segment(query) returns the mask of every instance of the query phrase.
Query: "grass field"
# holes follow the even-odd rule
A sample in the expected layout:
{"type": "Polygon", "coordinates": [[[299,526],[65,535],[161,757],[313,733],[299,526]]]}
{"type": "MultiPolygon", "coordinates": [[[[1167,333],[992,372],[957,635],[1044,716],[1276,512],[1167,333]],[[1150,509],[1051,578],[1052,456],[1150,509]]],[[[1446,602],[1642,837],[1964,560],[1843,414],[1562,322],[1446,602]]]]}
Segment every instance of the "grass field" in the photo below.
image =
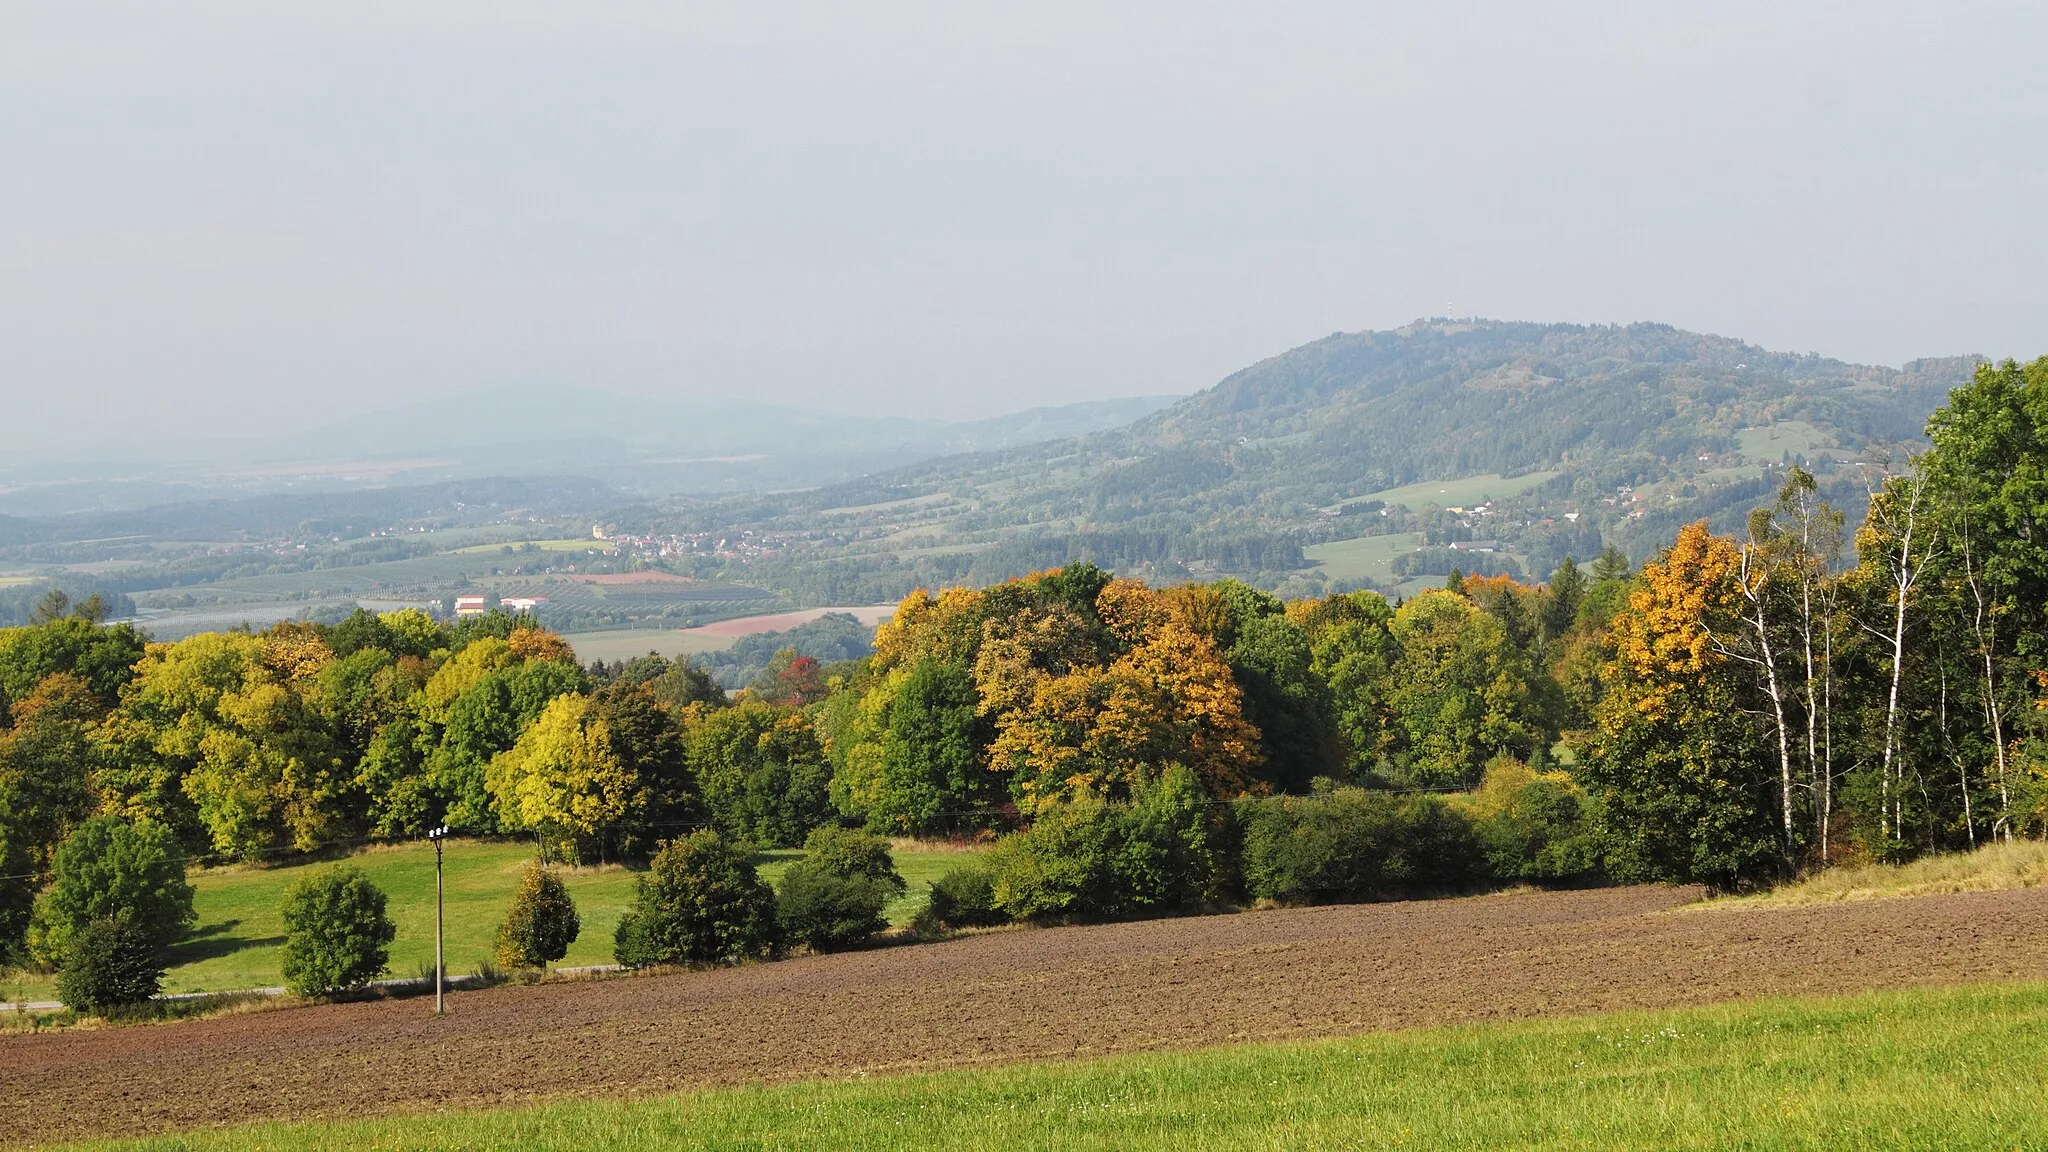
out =
{"type": "Polygon", "coordinates": [[[1505,479],[1497,474],[1487,474],[1446,481],[1426,481],[1367,494],[1343,502],[1348,504],[1377,500],[1392,506],[1398,504],[1419,508],[1429,505],[1464,507],[1483,503],[1490,499],[1515,497],[1538,488],[1556,475],[1556,471],[1541,471],[1505,479]]]}
{"type": "Polygon", "coordinates": [[[507,548],[516,553],[529,545],[542,551],[572,553],[612,550],[616,547],[607,541],[590,537],[478,544],[451,550],[450,555],[488,555],[504,556],[507,548]]]}
{"type": "MultiPolygon", "coordinates": [[[[328,862],[276,868],[225,868],[192,873],[198,924],[192,937],[174,948],[164,987],[166,993],[220,991],[281,985],[280,955],[283,933],[280,907],[284,888],[302,875],[335,866],[328,862]]],[[[492,953],[494,935],[533,847],[524,843],[457,840],[445,847],[445,912],[446,958],[451,973],[471,972],[492,953]]],[[[398,977],[432,969],[435,853],[424,843],[370,849],[348,858],[386,892],[398,935],[391,949],[391,972],[398,977]]],[[[612,936],[619,918],[634,896],[638,874],[619,867],[562,870],[582,922],[562,966],[612,964],[612,936]]],[[[968,850],[910,845],[896,854],[897,867],[910,887],[888,910],[892,923],[907,924],[923,906],[929,883],[961,860],[968,850]]],[[[0,979],[0,999],[54,1000],[54,979],[24,975],[0,979]]],[[[801,852],[764,852],[759,871],[772,884],[801,852]]]]}
{"type": "Polygon", "coordinates": [[[1383,582],[1392,581],[1390,565],[1395,556],[1415,550],[1423,542],[1420,534],[1394,533],[1314,545],[1302,550],[1307,559],[1321,567],[1324,573],[1331,578],[1345,580],[1368,579],[1383,582]]]}
{"type": "Polygon", "coordinates": [[[991,1149],[1683,1148],[1898,1149],[2048,1147],[2048,986],[2027,984],[1727,1005],[1708,1008],[1455,1028],[912,1076],[721,1090],[634,1101],[576,1101],[525,1109],[205,1131],[172,1138],[79,1147],[237,1152],[273,1148],[450,1149],[991,1149]]]}
{"type": "Polygon", "coordinates": [[[1822,450],[1833,447],[1835,441],[1831,435],[1804,421],[1779,421],[1769,425],[1739,430],[1736,434],[1740,453],[1753,463],[1777,463],[1788,452],[1795,457],[1805,456],[1811,458],[1822,450]]]}

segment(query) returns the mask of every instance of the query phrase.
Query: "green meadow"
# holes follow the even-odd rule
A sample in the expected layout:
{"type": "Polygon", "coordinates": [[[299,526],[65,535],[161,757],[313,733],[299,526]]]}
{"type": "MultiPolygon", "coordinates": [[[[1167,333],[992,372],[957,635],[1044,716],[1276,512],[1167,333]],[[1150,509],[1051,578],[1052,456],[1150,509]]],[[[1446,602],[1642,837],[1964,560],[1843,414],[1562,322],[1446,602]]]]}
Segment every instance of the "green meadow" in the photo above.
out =
{"type": "Polygon", "coordinates": [[[1513,478],[1504,478],[1498,474],[1483,474],[1455,480],[1425,481],[1363,495],[1343,502],[1352,503],[1377,500],[1389,505],[1404,505],[1418,510],[1434,504],[1441,507],[1464,507],[1484,503],[1489,500],[1516,497],[1540,487],[1558,474],[1554,470],[1527,473],[1513,478]]]}
{"type": "Polygon", "coordinates": [[[1368,579],[1383,582],[1392,581],[1391,562],[1395,556],[1417,550],[1423,539],[1420,534],[1402,532],[1364,537],[1309,546],[1303,550],[1304,556],[1332,579],[1347,580],[1368,579]]]}
{"type": "Polygon", "coordinates": [[[290,1148],[603,1150],[1034,1149],[1635,1149],[2010,1149],[2048,1147],[2048,985],[2029,984],[1725,1005],[1698,1009],[1537,1021],[859,1080],[720,1090],[633,1101],[575,1101],[514,1110],[237,1128],[91,1148],[203,1152],[290,1148]]]}
{"type": "MultiPolygon", "coordinates": [[[[280,912],[285,887],[301,876],[343,863],[361,868],[386,894],[399,933],[391,949],[390,973],[401,977],[431,971],[434,942],[434,852],[428,844],[420,843],[368,849],[342,861],[269,868],[241,866],[192,873],[198,923],[192,936],[174,948],[163,987],[166,993],[207,992],[279,986],[282,982],[280,954],[284,933],[280,912]]],[[[455,840],[445,846],[445,954],[451,974],[472,972],[492,954],[495,934],[533,847],[519,842],[455,840]]],[[[572,967],[612,964],[612,936],[619,918],[634,896],[639,874],[617,866],[561,869],[581,919],[581,932],[560,965],[572,967]]],[[[970,854],[971,850],[915,845],[898,850],[895,863],[910,887],[887,911],[893,924],[906,925],[922,907],[931,882],[970,854]]],[[[54,1001],[54,978],[24,974],[0,978],[0,1000],[54,1001]]],[[[759,857],[760,874],[772,884],[801,851],[772,851],[759,857]]]]}

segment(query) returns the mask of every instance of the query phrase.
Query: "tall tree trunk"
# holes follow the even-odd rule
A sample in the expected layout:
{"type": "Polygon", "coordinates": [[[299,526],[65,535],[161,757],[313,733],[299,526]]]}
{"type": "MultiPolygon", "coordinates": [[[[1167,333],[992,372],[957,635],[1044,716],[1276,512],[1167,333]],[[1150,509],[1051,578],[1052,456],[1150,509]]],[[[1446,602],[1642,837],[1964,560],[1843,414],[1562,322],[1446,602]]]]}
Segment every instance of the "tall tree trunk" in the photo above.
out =
{"type": "Polygon", "coordinates": [[[1961,542],[1965,575],[1973,603],[1972,625],[1982,663],[1982,708],[1994,742],[1995,785],[1999,796],[2000,811],[1991,828],[1994,839],[2011,840],[2010,814],[2011,800],[2007,777],[2007,754],[2003,708],[1998,691],[1995,654],[1997,639],[1995,610],[1987,603],[1981,579],[1975,566],[1966,525],[1961,542]]]}

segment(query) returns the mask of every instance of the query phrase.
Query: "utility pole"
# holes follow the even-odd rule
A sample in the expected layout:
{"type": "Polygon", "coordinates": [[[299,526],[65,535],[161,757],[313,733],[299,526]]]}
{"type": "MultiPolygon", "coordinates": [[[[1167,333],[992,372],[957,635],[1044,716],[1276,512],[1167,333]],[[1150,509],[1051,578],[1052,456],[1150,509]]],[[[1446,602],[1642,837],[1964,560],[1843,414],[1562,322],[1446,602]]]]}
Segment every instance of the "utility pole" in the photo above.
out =
{"type": "Polygon", "coordinates": [[[435,1011],[437,1016],[444,1013],[443,990],[445,968],[444,957],[443,912],[443,875],[442,858],[443,842],[449,833],[448,827],[440,826],[426,833],[436,850],[436,931],[435,972],[435,1011]]]}

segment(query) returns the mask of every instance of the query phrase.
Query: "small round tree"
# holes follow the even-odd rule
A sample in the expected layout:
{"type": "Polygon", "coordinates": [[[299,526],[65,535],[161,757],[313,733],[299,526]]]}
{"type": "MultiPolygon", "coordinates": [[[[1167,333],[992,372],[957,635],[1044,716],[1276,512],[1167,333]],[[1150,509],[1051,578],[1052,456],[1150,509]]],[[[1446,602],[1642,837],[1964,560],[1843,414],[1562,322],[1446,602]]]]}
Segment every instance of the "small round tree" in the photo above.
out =
{"type": "Polygon", "coordinates": [[[528,863],[507,915],[497,934],[496,960],[509,968],[545,967],[548,963],[561,960],[580,932],[580,920],[569,891],[556,873],[536,861],[528,863]]]}
{"type": "Polygon", "coordinates": [[[105,1014],[110,1010],[146,1002],[159,993],[164,968],[159,959],[160,953],[152,936],[125,916],[94,919],[70,934],[65,960],[57,982],[58,998],[68,1007],[81,1012],[105,1014]]]}
{"type": "Polygon", "coordinates": [[[134,824],[107,815],[82,822],[56,851],[52,884],[36,899],[28,932],[28,949],[31,959],[43,965],[63,965],[70,953],[71,937],[92,921],[120,919],[149,940],[154,957],[187,932],[196,921],[192,890],[185,877],[185,858],[171,829],[154,821],[134,824]]]}
{"type": "Polygon", "coordinates": [[[621,919],[615,935],[615,959],[627,968],[663,964],[701,965],[734,963],[747,958],[774,954],[780,947],[774,895],[755,870],[750,849],[709,829],[666,843],[655,856],[632,905],[621,919]]]}
{"type": "Polygon", "coordinates": [[[282,912],[287,935],[282,950],[282,969],[288,989],[301,996],[323,996],[360,987],[386,971],[390,944],[396,935],[395,926],[386,913],[387,897],[358,868],[342,867],[307,877],[286,888],[282,912]]]}
{"type": "Polygon", "coordinates": [[[884,912],[889,901],[904,891],[906,885],[894,868],[887,840],[877,835],[828,825],[814,830],[806,840],[806,856],[789,867],[778,886],[777,901],[785,937],[824,951],[851,946],[888,927],[884,912]]]}

